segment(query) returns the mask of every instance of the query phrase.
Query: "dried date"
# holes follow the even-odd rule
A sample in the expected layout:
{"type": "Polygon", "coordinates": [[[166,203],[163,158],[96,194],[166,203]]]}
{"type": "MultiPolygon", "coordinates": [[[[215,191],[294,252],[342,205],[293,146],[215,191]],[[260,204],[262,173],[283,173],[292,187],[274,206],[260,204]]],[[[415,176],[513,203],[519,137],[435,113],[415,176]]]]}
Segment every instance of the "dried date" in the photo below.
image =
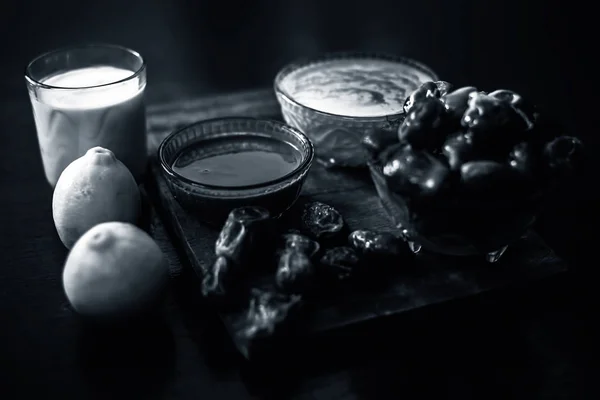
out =
{"type": "Polygon", "coordinates": [[[305,205],[301,215],[301,222],[303,230],[311,237],[319,241],[325,241],[329,242],[338,238],[343,234],[345,227],[345,223],[341,214],[333,207],[327,204],[320,202],[312,202],[305,205]]]}
{"type": "Polygon", "coordinates": [[[322,271],[326,279],[336,281],[346,281],[353,277],[360,266],[360,258],[353,248],[345,246],[330,248],[321,258],[320,263],[322,267],[322,271]]]}
{"type": "Polygon", "coordinates": [[[314,286],[315,280],[314,281],[315,270],[312,262],[307,254],[297,249],[288,248],[279,255],[278,264],[276,274],[276,283],[278,287],[284,291],[291,293],[302,293],[308,291],[314,286]]]}
{"type": "Polygon", "coordinates": [[[396,132],[388,130],[382,129],[377,129],[364,136],[362,142],[362,146],[366,149],[369,154],[371,158],[375,159],[384,149],[394,144],[398,143],[398,136],[396,132]]]}
{"type": "Polygon", "coordinates": [[[413,254],[403,240],[390,233],[384,232],[379,232],[368,230],[356,230],[349,235],[348,240],[351,247],[362,257],[368,261],[380,261],[391,262],[396,261],[400,262],[413,254]]]}
{"type": "Polygon", "coordinates": [[[211,267],[204,276],[202,283],[202,292],[203,296],[213,299],[218,299],[225,298],[225,296],[229,294],[229,290],[232,282],[231,275],[232,267],[230,262],[225,256],[220,256],[215,261],[211,267]]]}
{"type": "Polygon", "coordinates": [[[263,231],[265,226],[270,219],[269,211],[260,207],[243,207],[232,210],[229,214],[225,223],[221,230],[215,245],[215,254],[218,256],[226,256],[234,265],[239,265],[251,257],[251,252],[259,250],[263,231]]]}
{"type": "Polygon", "coordinates": [[[449,168],[441,161],[437,158],[425,151],[413,149],[409,144],[392,149],[394,150],[386,154],[387,159],[383,166],[383,173],[390,188],[397,193],[407,195],[412,197],[417,195],[422,200],[435,198],[447,189],[451,181],[451,176],[449,168]]]}
{"type": "Polygon", "coordinates": [[[437,148],[443,143],[447,136],[453,129],[453,124],[451,124],[451,117],[444,104],[438,97],[427,97],[415,105],[407,115],[405,119],[398,129],[398,134],[399,142],[409,143],[416,149],[423,149],[432,150],[437,148]]]}
{"type": "Polygon", "coordinates": [[[553,176],[563,177],[567,176],[571,176],[576,172],[582,169],[584,162],[583,144],[577,137],[561,136],[556,138],[547,144],[544,149],[544,157],[548,167],[553,176]]]}
{"type": "Polygon", "coordinates": [[[237,331],[238,337],[244,340],[251,340],[273,336],[288,320],[300,307],[302,299],[301,295],[289,295],[266,290],[254,289],[251,292],[249,307],[245,317],[237,331]]]}
{"type": "Polygon", "coordinates": [[[452,89],[452,85],[445,81],[436,81],[434,82],[430,81],[424,83],[409,95],[404,104],[403,109],[406,114],[410,113],[415,107],[428,98],[439,98],[444,95],[445,95],[452,89]]]}
{"type": "Polygon", "coordinates": [[[288,250],[288,249],[300,251],[306,255],[310,258],[314,257],[318,253],[320,249],[320,244],[314,240],[310,239],[310,238],[299,233],[287,233],[282,235],[282,250],[288,250]]]}

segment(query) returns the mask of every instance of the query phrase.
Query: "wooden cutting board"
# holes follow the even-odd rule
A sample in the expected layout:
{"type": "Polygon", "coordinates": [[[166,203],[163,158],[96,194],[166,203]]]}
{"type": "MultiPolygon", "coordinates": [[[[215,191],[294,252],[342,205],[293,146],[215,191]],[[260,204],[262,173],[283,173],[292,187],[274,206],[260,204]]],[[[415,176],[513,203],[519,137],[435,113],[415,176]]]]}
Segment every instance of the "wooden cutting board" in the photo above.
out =
{"type": "MultiPolygon", "coordinates": [[[[489,264],[482,258],[455,258],[423,253],[418,254],[409,272],[400,270],[384,287],[333,296],[323,300],[300,320],[294,330],[295,335],[309,336],[424,307],[549,277],[567,270],[566,265],[534,232],[530,232],[509,248],[498,263],[489,264]]],[[[394,232],[394,229],[380,203],[372,183],[367,173],[336,171],[328,170],[315,163],[309,174],[299,202],[313,200],[330,204],[342,213],[350,229],[371,229],[394,232]]],[[[161,140],[175,128],[203,119],[230,116],[244,116],[275,119],[281,119],[277,102],[270,89],[194,100],[149,108],[150,149],[153,155],[161,140]]],[[[183,249],[183,255],[200,279],[214,260],[214,246],[219,230],[202,223],[181,207],[170,193],[157,162],[153,156],[148,190],[152,201],[178,248],[183,249]]],[[[238,348],[249,359],[254,353],[247,343],[236,340],[235,327],[244,314],[239,312],[222,312],[220,316],[238,348]]]]}

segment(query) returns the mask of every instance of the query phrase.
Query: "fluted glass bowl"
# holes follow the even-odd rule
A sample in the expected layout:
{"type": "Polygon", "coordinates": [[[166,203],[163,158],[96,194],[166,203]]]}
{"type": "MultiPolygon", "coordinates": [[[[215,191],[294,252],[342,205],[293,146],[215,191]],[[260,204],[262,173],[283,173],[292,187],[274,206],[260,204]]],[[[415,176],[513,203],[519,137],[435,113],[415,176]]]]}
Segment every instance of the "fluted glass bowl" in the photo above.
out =
{"type": "MultiPolygon", "coordinates": [[[[401,82],[393,86],[394,93],[398,93],[405,98],[413,91],[426,81],[434,81],[438,80],[437,74],[428,67],[416,61],[407,58],[375,53],[347,53],[330,53],[318,58],[298,61],[292,63],[286,66],[277,74],[274,84],[275,93],[280,104],[283,117],[287,124],[296,128],[308,135],[314,144],[317,159],[327,166],[358,167],[366,167],[367,157],[360,143],[365,135],[377,129],[396,130],[404,115],[402,111],[395,112],[388,115],[372,116],[361,116],[343,115],[320,111],[302,104],[294,95],[289,88],[296,75],[304,70],[333,62],[349,62],[367,60],[379,60],[392,62],[398,65],[403,71],[401,82]]],[[[376,77],[367,72],[364,77],[372,80],[376,77]]]]}
{"type": "Polygon", "coordinates": [[[541,196],[537,196],[521,201],[517,204],[492,204],[475,207],[458,202],[446,203],[439,201],[423,204],[411,204],[410,199],[397,194],[389,188],[382,170],[382,166],[375,161],[369,161],[368,165],[373,182],[383,207],[400,233],[415,253],[422,249],[434,253],[453,256],[473,256],[482,255],[490,262],[496,262],[502,255],[510,244],[524,235],[534,222],[541,208],[541,196]]]}
{"type": "Polygon", "coordinates": [[[183,208],[200,217],[203,221],[213,224],[220,224],[232,209],[243,206],[259,206],[267,208],[273,216],[278,216],[291,207],[298,198],[308,172],[312,164],[314,152],[311,141],[301,132],[280,122],[247,118],[219,118],[195,123],[171,133],[159,146],[158,153],[160,164],[168,186],[174,197],[183,208]],[[278,140],[294,147],[300,155],[300,162],[291,172],[278,178],[263,183],[243,186],[220,186],[200,183],[182,176],[173,169],[174,161],[187,149],[193,148],[200,152],[209,150],[203,150],[202,143],[219,139],[228,139],[221,149],[210,146],[210,152],[222,152],[235,151],[238,143],[245,147],[254,138],[266,138],[278,140]]]}

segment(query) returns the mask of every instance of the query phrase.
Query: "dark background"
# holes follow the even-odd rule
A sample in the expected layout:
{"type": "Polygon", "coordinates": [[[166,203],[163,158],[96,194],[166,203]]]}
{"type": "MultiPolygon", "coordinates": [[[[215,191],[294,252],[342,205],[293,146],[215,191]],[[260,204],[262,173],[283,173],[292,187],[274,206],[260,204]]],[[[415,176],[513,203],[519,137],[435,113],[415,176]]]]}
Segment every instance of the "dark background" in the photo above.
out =
{"type": "MultiPolygon", "coordinates": [[[[522,362],[543,369],[534,386],[524,384],[532,372],[526,369],[509,398],[546,398],[543,383],[568,382],[556,389],[557,398],[585,398],[583,375],[576,351],[586,352],[582,322],[593,295],[594,230],[598,209],[597,178],[593,153],[598,150],[596,83],[594,15],[584,2],[568,1],[395,0],[337,1],[146,0],[56,1],[5,1],[0,4],[0,247],[0,361],[10,373],[0,375],[0,390],[6,381],[21,389],[22,399],[37,389],[56,395],[89,398],[75,372],[78,367],[71,356],[69,324],[58,322],[57,304],[65,301],[58,277],[66,253],[55,234],[51,216],[51,190],[45,182],[23,75],[24,67],[35,55],[53,48],[87,42],[109,42],[134,48],[144,55],[148,64],[148,100],[154,102],[269,86],[279,67],[295,58],[336,50],[363,50],[388,52],[415,58],[431,66],[445,80],[461,85],[471,84],[489,92],[496,88],[512,88],[561,116],[570,133],[584,139],[590,156],[587,169],[551,201],[538,225],[539,231],[558,253],[568,260],[576,272],[574,284],[553,294],[554,298],[575,299],[575,303],[524,317],[524,321],[537,321],[522,353],[538,352],[541,358],[534,362],[525,356],[522,362]],[[546,349],[530,350],[544,341],[552,342],[546,349]],[[555,368],[548,372],[541,367],[549,363],[555,368]]],[[[234,379],[230,389],[215,390],[218,380],[191,356],[178,369],[175,388],[169,394],[186,398],[202,397],[197,392],[222,396],[245,392],[234,379]]],[[[439,384],[435,379],[449,383],[448,371],[433,374],[428,390],[439,384]]],[[[462,389],[483,378],[462,372],[462,389]]],[[[344,398],[340,389],[321,398],[344,398]]],[[[388,375],[385,380],[395,380],[397,375],[388,375]]],[[[329,383],[342,378],[327,377],[329,383]]],[[[387,398],[370,395],[364,398],[387,398]]]]}

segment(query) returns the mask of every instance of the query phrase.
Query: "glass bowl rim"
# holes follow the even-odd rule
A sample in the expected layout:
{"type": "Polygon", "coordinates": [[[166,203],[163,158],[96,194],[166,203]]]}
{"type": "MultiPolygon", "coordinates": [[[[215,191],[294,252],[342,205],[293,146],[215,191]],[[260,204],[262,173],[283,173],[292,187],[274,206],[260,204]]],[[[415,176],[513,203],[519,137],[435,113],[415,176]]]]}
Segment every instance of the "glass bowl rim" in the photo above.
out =
{"type": "Polygon", "coordinates": [[[132,80],[141,75],[147,67],[146,61],[140,53],[127,47],[113,44],[97,43],[88,43],[86,44],[67,46],[54,49],[40,54],[31,60],[27,65],[25,69],[25,79],[31,86],[45,89],[62,90],[79,90],[92,89],[111,86],[132,80]],[[94,48],[118,50],[129,54],[139,59],[142,62],[139,68],[126,77],[118,80],[102,84],[94,85],[70,87],[46,84],[37,79],[32,76],[31,71],[33,64],[49,56],[75,50],[93,49],[94,48]]]}
{"type": "Polygon", "coordinates": [[[274,89],[275,93],[282,97],[287,101],[297,106],[323,116],[356,121],[378,121],[398,117],[404,114],[403,111],[396,113],[383,116],[351,116],[336,114],[309,107],[297,101],[290,95],[281,88],[281,84],[286,77],[291,73],[300,68],[319,63],[336,60],[351,59],[375,59],[395,62],[407,65],[431,76],[432,81],[440,80],[438,74],[425,64],[412,58],[381,52],[351,51],[341,51],[339,52],[329,52],[313,57],[307,57],[295,60],[282,67],[277,74],[274,80],[274,89]]]}
{"type": "MultiPolygon", "coordinates": [[[[303,133],[299,130],[279,121],[270,119],[245,117],[221,117],[197,121],[177,129],[162,140],[157,150],[158,156],[162,170],[167,173],[170,177],[182,183],[199,189],[210,190],[216,190],[230,192],[240,192],[268,187],[285,182],[297,175],[301,174],[309,168],[312,163],[314,156],[314,147],[312,141],[303,133]],[[193,127],[211,124],[219,122],[226,123],[232,123],[236,121],[249,122],[264,122],[272,124],[295,136],[307,146],[308,152],[300,150],[302,157],[302,162],[290,172],[280,177],[264,182],[256,184],[239,186],[223,186],[200,183],[185,177],[175,172],[166,160],[165,151],[166,145],[174,138],[193,127]]],[[[233,131],[231,132],[222,132],[226,135],[237,136],[238,132],[233,131]]],[[[260,131],[248,133],[264,137],[260,131]]]]}

